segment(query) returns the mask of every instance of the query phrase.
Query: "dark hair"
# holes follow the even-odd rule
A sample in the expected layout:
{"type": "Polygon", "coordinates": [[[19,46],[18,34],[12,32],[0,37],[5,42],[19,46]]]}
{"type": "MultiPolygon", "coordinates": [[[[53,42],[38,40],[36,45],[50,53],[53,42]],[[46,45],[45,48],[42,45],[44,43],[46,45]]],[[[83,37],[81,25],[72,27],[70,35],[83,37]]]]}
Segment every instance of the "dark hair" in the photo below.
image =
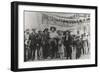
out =
{"type": "Polygon", "coordinates": [[[48,31],[48,28],[45,28],[43,32],[48,31]]]}
{"type": "Polygon", "coordinates": [[[64,35],[66,35],[66,33],[69,33],[69,35],[71,31],[67,30],[65,32],[64,30],[64,35]]]}
{"type": "Polygon", "coordinates": [[[50,27],[50,30],[54,29],[56,32],[56,27],[50,27]]]}
{"type": "Polygon", "coordinates": [[[32,31],[35,31],[37,29],[32,29],[32,31]]]}

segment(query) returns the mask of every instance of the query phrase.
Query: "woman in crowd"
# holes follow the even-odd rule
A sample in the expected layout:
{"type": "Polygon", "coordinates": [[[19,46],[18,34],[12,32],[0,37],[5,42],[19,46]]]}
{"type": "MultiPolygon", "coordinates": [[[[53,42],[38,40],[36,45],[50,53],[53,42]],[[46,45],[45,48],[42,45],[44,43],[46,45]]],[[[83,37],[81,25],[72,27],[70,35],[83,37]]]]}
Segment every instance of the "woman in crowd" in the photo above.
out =
{"type": "Polygon", "coordinates": [[[58,41],[57,40],[58,46],[58,52],[59,58],[63,59],[64,57],[64,51],[63,38],[63,31],[59,30],[58,31],[58,37],[57,35],[58,41]]]}
{"type": "Polygon", "coordinates": [[[58,33],[57,35],[56,28],[55,27],[51,27],[50,30],[50,38],[49,42],[50,46],[50,51],[51,53],[50,54],[52,59],[57,57],[58,46],[57,45],[57,39],[58,33]]]}

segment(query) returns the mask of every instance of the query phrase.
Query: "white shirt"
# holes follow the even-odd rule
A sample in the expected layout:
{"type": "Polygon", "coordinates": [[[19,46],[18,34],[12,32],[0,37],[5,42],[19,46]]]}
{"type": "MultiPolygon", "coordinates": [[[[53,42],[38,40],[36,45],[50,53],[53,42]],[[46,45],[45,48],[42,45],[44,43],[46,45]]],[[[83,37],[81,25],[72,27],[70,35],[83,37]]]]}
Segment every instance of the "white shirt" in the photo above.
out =
{"type": "Polygon", "coordinates": [[[58,36],[56,32],[50,32],[50,38],[54,38],[58,36]]]}

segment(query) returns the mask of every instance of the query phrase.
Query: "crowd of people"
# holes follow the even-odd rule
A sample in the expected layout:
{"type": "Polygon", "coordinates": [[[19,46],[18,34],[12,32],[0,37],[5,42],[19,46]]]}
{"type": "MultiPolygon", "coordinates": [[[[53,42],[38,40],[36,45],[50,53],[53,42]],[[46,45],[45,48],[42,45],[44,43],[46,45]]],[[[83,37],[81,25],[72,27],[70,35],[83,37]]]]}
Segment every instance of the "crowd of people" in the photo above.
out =
{"type": "Polygon", "coordinates": [[[32,30],[31,34],[29,30],[25,30],[24,35],[24,61],[42,60],[46,60],[59,59],[73,59],[72,57],[73,51],[75,51],[76,49],[75,55],[75,59],[78,59],[82,56],[80,55],[85,55],[89,53],[89,35],[86,35],[86,33],[84,33],[80,35],[80,30],[79,32],[78,30],[76,35],[74,34],[70,34],[73,33],[69,30],[64,31],[60,30],[57,30],[56,27],[50,27],[50,29],[46,28],[42,31],[40,30],[37,32],[36,33],[36,29],[32,29],[32,30]]]}

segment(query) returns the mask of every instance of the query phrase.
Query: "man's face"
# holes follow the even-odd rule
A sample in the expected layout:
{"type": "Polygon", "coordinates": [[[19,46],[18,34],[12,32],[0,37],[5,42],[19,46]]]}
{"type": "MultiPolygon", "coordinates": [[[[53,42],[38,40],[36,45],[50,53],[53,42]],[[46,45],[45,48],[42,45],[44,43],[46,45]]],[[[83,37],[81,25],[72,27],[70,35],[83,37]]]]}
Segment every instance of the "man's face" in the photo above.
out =
{"type": "Polygon", "coordinates": [[[33,34],[35,34],[35,31],[32,31],[33,34]]]}

